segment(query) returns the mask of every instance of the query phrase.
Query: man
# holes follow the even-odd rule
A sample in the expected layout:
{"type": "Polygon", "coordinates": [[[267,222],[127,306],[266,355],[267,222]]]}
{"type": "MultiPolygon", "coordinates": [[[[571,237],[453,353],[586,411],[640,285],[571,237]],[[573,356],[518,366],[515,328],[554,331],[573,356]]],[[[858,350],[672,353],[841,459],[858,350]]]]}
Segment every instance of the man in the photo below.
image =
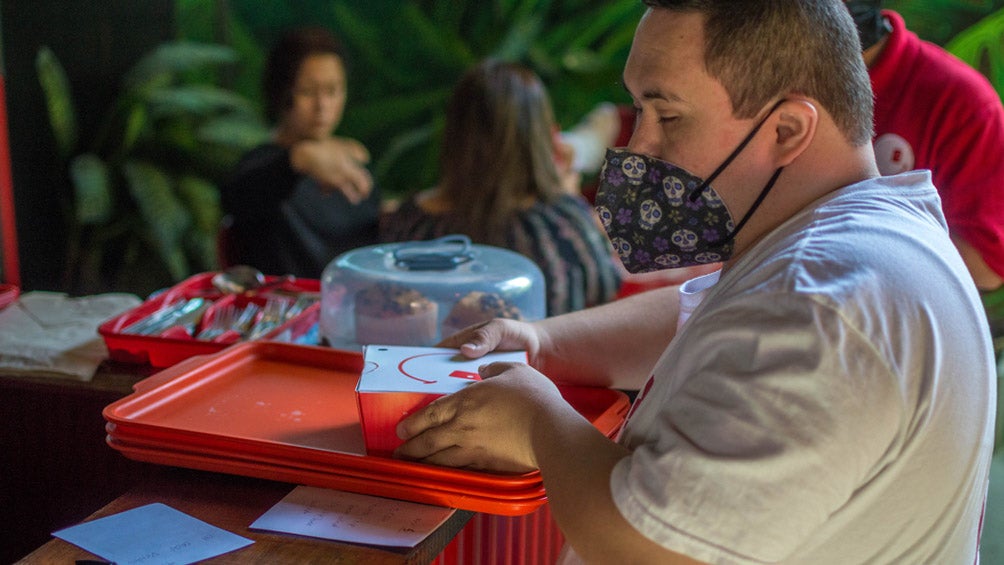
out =
{"type": "Polygon", "coordinates": [[[1004,142],[1004,106],[990,82],[974,69],[936,45],[923,41],[907,29],[901,16],[893,11],[882,11],[882,0],[846,1],[857,25],[876,100],[874,144],[879,171],[886,175],[917,169],[930,169],[942,200],[942,205],[952,236],[978,287],[985,292],[999,288],[1004,280],[1004,160],[999,157],[1004,142]]]}
{"type": "MultiPolygon", "coordinates": [[[[907,29],[901,15],[889,10],[882,10],[882,0],[846,0],[846,4],[855,20],[876,99],[874,144],[879,171],[886,176],[916,169],[929,169],[942,200],[942,206],[955,243],[980,291],[994,291],[1004,283],[1004,161],[998,155],[1004,143],[1004,107],[990,82],[974,69],[938,46],[924,41],[907,29]]],[[[627,280],[654,281],[635,285],[641,288],[679,279],[675,271],[658,275],[644,275],[627,280]]],[[[632,124],[626,123],[622,128],[629,131],[632,124]]]]}
{"type": "Polygon", "coordinates": [[[405,418],[397,431],[406,441],[397,455],[437,464],[512,471],[540,468],[553,514],[572,550],[565,558],[600,563],[974,563],[991,453],[995,391],[992,348],[978,292],[950,238],[927,171],[880,178],[871,146],[872,97],[852,21],[841,0],[648,0],[623,74],[637,110],[637,125],[627,149],[608,151],[596,204],[610,236],[631,271],[722,262],[722,271],[587,310],[530,323],[498,319],[444,340],[472,358],[494,349],[527,349],[531,364],[490,364],[481,369],[482,380],[405,418]],[[563,401],[553,381],[641,389],[618,442],[609,441],[563,401]]]}

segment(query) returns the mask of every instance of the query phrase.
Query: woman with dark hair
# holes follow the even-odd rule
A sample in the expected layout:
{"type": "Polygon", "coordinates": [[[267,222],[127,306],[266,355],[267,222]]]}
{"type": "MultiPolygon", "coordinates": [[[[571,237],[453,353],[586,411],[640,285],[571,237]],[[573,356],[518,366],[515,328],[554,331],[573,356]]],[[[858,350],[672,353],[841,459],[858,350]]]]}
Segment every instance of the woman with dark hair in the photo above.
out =
{"type": "Polygon", "coordinates": [[[269,274],[287,274],[318,279],[325,266],[340,252],[377,242],[379,195],[365,166],[369,159],[367,149],[358,141],[331,135],[342,119],[346,98],[346,73],[344,52],[335,37],[324,28],[301,28],[283,35],[270,52],[262,80],[267,115],[275,126],[271,141],[249,152],[241,161],[231,179],[222,188],[222,207],[232,222],[229,239],[232,249],[231,262],[249,264],[269,274]]]}
{"type": "Polygon", "coordinates": [[[544,272],[549,316],[604,303],[615,297],[621,279],[610,246],[589,204],[580,196],[572,174],[559,172],[560,148],[555,147],[555,122],[547,91],[537,75],[519,64],[488,59],[466,73],[455,87],[448,104],[441,158],[441,179],[437,186],[412,196],[383,223],[382,239],[388,241],[425,240],[453,233],[467,234],[474,242],[511,249],[533,259],[544,272]]]}

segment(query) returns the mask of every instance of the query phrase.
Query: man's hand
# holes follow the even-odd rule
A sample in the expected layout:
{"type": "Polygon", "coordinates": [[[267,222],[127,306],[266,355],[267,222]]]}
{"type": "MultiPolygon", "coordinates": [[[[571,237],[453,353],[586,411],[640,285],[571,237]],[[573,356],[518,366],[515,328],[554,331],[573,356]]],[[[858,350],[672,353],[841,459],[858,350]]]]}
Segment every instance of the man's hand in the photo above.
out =
{"type": "Polygon", "coordinates": [[[324,189],[341,191],[351,203],[358,204],[372,192],[373,180],[365,165],[369,160],[369,153],[360,142],[349,138],[331,137],[323,140],[303,140],[294,144],[290,151],[290,161],[292,168],[296,171],[314,178],[324,189]]]}
{"type": "Polygon", "coordinates": [[[546,418],[547,412],[565,403],[558,389],[550,379],[525,364],[498,362],[480,367],[482,380],[455,393],[440,398],[400,422],[397,428],[398,436],[407,441],[395,451],[395,456],[439,465],[505,472],[528,472],[538,467],[533,448],[534,429],[546,418]]]}
{"type": "Polygon", "coordinates": [[[477,324],[464,329],[457,333],[442,340],[437,346],[443,347],[458,348],[464,356],[472,359],[481,357],[494,350],[519,350],[526,351],[531,365],[537,366],[535,361],[541,349],[541,337],[536,327],[526,322],[498,318],[490,321],[477,324]]]}

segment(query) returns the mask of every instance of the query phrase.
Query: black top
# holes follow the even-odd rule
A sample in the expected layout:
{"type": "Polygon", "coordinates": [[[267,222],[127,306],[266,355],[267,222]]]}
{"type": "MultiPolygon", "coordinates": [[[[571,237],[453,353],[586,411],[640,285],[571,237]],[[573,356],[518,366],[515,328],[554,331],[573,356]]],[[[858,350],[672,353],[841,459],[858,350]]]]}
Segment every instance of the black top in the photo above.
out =
{"type": "Polygon", "coordinates": [[[324,268],[331,260],[344,251],[378,243],[379,191],[375,188],[365,200],[354,206],[339,190],[324,192],[313,178],[294,172],[291,168],[288,149],[269,143],[255,148],[243,157],[231,179],[221,187],[221,202],[224,213],[233,218],[232,231],[233,260],[241,264],[248,264],[270,275],[292,274],[304,278],[319,279],[324,268]]]}

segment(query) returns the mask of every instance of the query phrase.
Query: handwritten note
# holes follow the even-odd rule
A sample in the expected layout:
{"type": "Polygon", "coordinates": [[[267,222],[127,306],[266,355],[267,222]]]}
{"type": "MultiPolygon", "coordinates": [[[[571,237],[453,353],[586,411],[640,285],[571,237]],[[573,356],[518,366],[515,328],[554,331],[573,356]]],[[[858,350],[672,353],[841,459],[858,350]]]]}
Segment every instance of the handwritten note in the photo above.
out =
{"type": "Polygon", "coordinates": [[[155,503],[84,523],[52,533],[57,537],[119,565],[185,565],[227,553],[251,544],[253,540],[247,539],[199,520],[161,503],[155,503]]]}
{"type": "Polygon", "coordinates": [[[253,523],[251,529],[288,533],[338,541],[399,548],[415,546],[442,524],[454,513],[454,509],[300,485],[253,523]]]}

